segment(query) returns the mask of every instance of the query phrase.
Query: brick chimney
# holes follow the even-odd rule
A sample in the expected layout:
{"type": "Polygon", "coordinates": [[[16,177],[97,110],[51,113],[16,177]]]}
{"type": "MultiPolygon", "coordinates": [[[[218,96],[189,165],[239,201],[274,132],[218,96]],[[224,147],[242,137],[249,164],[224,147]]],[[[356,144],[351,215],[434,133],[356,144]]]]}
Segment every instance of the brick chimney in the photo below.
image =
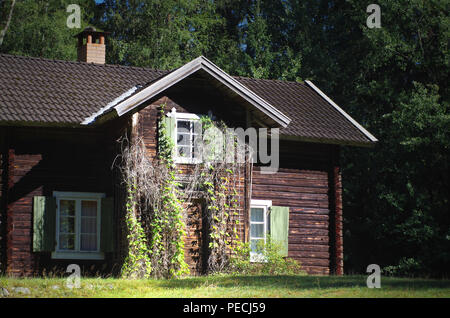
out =
{"type": "Polygon", "coordinates": [[[105,64],[105,56],[106,52],[105,39],[107,32],[102,32],[98,31],[93,27],[88,27],[75,36],[78,37],[77,53],[78,57],[77,60],[83,62],[102,64],[105,64]]]}

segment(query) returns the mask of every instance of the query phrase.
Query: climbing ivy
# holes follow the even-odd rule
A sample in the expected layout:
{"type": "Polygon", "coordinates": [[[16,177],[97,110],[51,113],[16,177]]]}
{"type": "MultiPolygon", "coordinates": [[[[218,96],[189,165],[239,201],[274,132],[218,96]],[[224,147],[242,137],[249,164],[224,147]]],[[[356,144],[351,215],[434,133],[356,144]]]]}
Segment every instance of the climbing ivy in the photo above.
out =
{"type": "Polygon", "coordinates": [[[173,162],[173,156],[174,144],[172,139],[168,135],[165,120],[164,109],[165,105],[161,105],[160,111],[159,130],[159,149],[158,156],[160,169],[166,171],[165,178],[160,179],[160,196],[161,204],[154,208],[154,213],[150,227],[151,231],[151,248],[153,255],[154,270],[156,275],[169,278],[180,276],[189,272],[188,267],[185,261],[184,246],[184,238],[186,234],[185,228],[186,228],[183,215],[185,214],[183,203],[179,190],[179,184],[176,179],[176,167],[173,162]]]}
{"type": "Polygon", "coordinates": [[[176,179],[176,167],[172,161],[173,141],[168,137],[163,112],[164,105],[161,105],[161,117],[159,123],[159,150],[157,158],[153,159],[149,157],[143,140],[138,136],[134,136],[134,140],[123,139],[121,172],[127,189],[126,213],[125,218],[127,231],[128,249],[122,268],[122,276],[129,278],[141,278],[154,277],[173,278],[188,273],[188,266],[185,261],[184,248],[184,240],[186,233],[184,203],[179,192],[179,185],[176,179]]]}
{"type": "Polygon", "coordinates": [[[149,278],[152,270],[150,259],[150,255],[145,233],[140,221],[135,214],[136,200],[136,187],[134,183],[132,186],[128,187],[128,196],[126,206],[126,216],[125,214],[126,225],[128,232],[127,238],[128,242],[128,253],[125,259],[122,269],[122,277],[135,279],[142,278],[149,278]]]}
{"type": "Polygon", "coordinates": [[[121,139],[122,145],[122,166],[120,167],[127,194],[127,198],[125,206],[125,221],[127,233],[128,248],[126,256],[123,264],[121,273],[122,277],[135,279],[146,278],[150,277],[152,269],[150,258],[150,252],[148,248],[148,244],[142,223],[139,204],[140,198],[140,191],[138,191],[139,173],[135,172],[136,164],[136,149],[138,148],[136,143],[130,145],[126,136],[121,139]]]}
{"type": "MultiPolygon", "coordinates": [[[[201,120],[204,139],[204,146],[208,146],[207,156],[202,163],[203,167],[200,180],[201,184],[203,198],[205,202],[209,228],[209,241],[208,272],[219,272],[224,270],[228,264],[229,258],[230,245],[235,240],[239,240],[237,228],[239,224],[238,214],[239,202],[239,194],[237,190],[238,183],[240,179],[239,174],[241,168],[239,163],[235,161],[227,162],[223,156],[217,160],[214,157],[218,154],[226,154],[225,144],[231,140],[225,140],[226,136],[230,137],[227,133],[227,126],[221,121],[213,121],[209,116],[202,116],[201,120]],[[206,130],[210,133],[205,134],[206,130]]],[[[234,144],[238,142],[235,136],[232,136],[234,144]]]]}
{"type": "Polygon", "coordinates": [[[137,137],[122,151],[122,173],[128,190],[128,197],[126,205],[126,224],[128,232],[128,252],[122,270],[122,276],[132,278],[162,277],[167,278],[179,277],[190,272],[185,259],[185,246],[187,209],[192,206],[194,200],[203,200],[207,219],[208,235],[207,239],[209,248],[207,269],[208,273],[223,271],[228,264],[230,247],[235,240],[240,240],[238,235],[240,200],[238,189],[240,179],[241,163],[214,159],[214,154],[226,143],[213,143],[225,135],[226,125],[222,122],[215,122],[208,116],[201,117],[202,128],[203,132],[211,128],[216,128],[217,135],[211,135],[202,141],[214,149],[210,149],[213,158],[205,157],[201,163],[193,165],[189,175],[183,175],[184,185],[180,184],[177,168],[173,160],[174,142],[169,136],[164,109],[166,105],[161,105],[158,126],[158,156],[153,159],[149,158],[143,141],[137,137]]]}

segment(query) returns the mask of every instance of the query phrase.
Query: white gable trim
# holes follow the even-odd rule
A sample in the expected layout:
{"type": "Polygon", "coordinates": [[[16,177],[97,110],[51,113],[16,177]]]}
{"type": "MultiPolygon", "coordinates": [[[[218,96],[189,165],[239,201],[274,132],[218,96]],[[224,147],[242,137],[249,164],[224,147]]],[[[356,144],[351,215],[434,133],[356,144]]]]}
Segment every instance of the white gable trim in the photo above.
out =
{"type": "Polygon", "coordinates": [[[291,122],[290,118],[285,115],[262,98],[249,89],[232,77],[222,70],[217,66],[202,56],[201,57],[204,61],[202,69],[206,71],[225,85],[245,99],[267,115],[285,127],[291,122]]]}
{"type": "Polygon", "coordinates": [[[104,113],[116,105],[120,102],[133,94],[139,87],[140,86],[135,86],[130,89],[115,99],[97,112],[86,118],[84,120],[81,124],[84,125],[88,125],[94,122],[96,118],[104,113]]]}
{"type": "MultiPolygon", "coordinates": [[[[290,119],[266,101],[247,88],[204,57],[201,56],[166,75],[130,97],[114,105],[111,109],[115,109],[119,117],[127,113],[143,103],[179,82],[190,75],[201,69],[205,71],[233,91],[285,128],[290,123],[290,119]]],[[[103,115],[98,113],[96,117],[103,115]]],[[[89,118],[91,123],[93,118],[89,118]]],[[[87,124],[87,119],[83,123],[87,124]]]]}
{"type": "Polygon", "coordinates": [[[324,93],[310,81],[306,80],[305,82],[315,91],[330,104],[338,111],[347,119],[366,136],[369,140],[373,142],[377,142],[379,140],[370,133],[355,120],[341,108],[334,102],[324,93]]]}

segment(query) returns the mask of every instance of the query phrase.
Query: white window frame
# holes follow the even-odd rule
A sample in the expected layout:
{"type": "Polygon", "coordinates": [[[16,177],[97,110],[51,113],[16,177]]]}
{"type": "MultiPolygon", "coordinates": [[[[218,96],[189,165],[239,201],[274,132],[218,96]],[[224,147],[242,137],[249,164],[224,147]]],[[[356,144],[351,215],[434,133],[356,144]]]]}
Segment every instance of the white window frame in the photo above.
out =
{"type": "MultiPolygon", "coordinates": [[[[263,229],[264,227],[264,244],[266,244],[268,231],[267,231],[269,219],[270,208],[272,205],[272,200],[258,200],[252,199],[250,207],[249,224],[249,243],[251,247],[251,240],[256,239],[260,240],[260,238],[253,238],[251,235],[251,224],[264,224],[263,229]],[[253,222],[251,219],[251,210],[254,208],[262,208],[264,212],[263,211],[264,218],[263,222],[253,222]]],[[[259,253],[254,252],[250,250],[250,262],[266,262],[267,260],[259,253]]]]}
{"type": "Polygon", "coordinates": [[[101,225],[101,199],[105,197],[105,193],[77,192],[66,192],[54,191],[53,195],[56,199],[57,208],[56,211],[56,246],[55,251],[51,254],[52,259],[81,259],[100,260],[104,259],[104,253],[100,251],[101,225]],[[81,210],[81,200],[92,201],[97,201],[97,251],[81,251],[80,248],[81,210]],[[76,205],[75,210],[75,250],[71,251],[63,250],[59,250],[60,219],[60,200],[74,200],[76,205]]]}
{"type": "MultiPolygon", "coordinates": [[[[193,157],[188,158],[186,157],[178,156],[178,150],[177,137],[178,133],[177,129],[178,125],[178,121],[184,121],[197,122],[201,125],[200,121],[200,117],[196,114],[190,113],[177,113],[174,107],[171,112],[166,115],[175,119],[175,130],[172,135],[173,137],[173,141],[175,146],[174,153],[174,163],[191,164],[197,164],[202,162],[200,153],[197,158],[191,158],[193,157]]],[[[191,136],[190,144],[192,147],[192,135],[191,136]]]]}

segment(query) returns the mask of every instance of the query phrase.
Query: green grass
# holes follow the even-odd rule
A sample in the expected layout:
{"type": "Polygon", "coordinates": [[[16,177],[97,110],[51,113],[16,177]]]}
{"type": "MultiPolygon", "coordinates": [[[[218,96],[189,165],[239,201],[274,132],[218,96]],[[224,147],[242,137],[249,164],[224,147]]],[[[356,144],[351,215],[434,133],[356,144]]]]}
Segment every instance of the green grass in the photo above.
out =
{"type": "Polygon", "coordinates": [[[370,289],[366,287],[366,276],[242,276],[220,275],[221,276],[197,277],[191,277],[175,280],[131,280],[92,278],[81,279],[81,288],[66,288],[66,278],[18,278],[0,277],[0,287],[6,288],[9,292],[9,297],[145,297],[179,298],[222,297],[228,298],[243,297],[266,297],[270,298],[277,297],[295,298],[300,297],[367,297],[371,298],[382,297],[450,297],[450,280],[444,280],[397,278],[381,277],[381,289],[370,289]],[[30,290],[30,294],[21,294],[14,291],[13,287],[25,287],[30,290]]]}

